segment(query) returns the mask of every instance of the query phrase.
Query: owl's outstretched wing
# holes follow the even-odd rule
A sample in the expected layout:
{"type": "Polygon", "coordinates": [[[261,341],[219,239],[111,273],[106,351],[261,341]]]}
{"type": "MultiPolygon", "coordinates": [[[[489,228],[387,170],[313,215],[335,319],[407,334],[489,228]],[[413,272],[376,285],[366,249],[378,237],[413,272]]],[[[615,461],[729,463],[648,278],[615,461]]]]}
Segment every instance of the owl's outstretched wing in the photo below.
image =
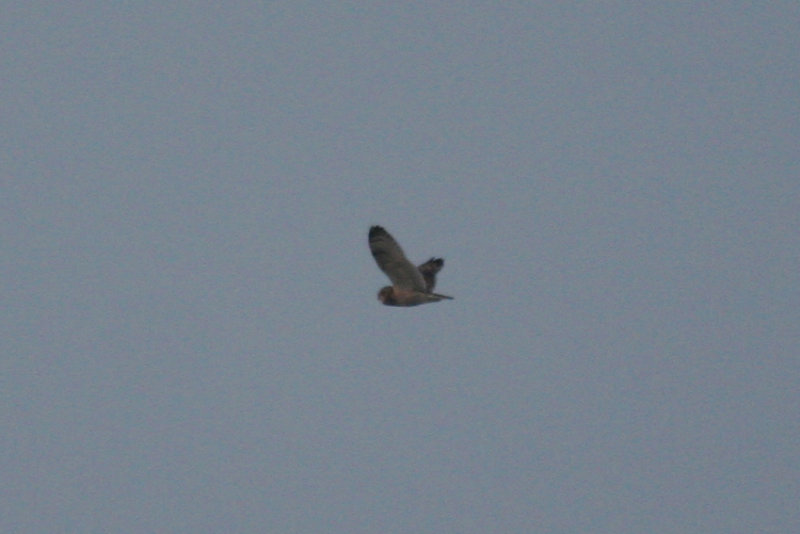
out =
{"type": "Polygon", "coordinates": [[[371,252],[379,267],[388,277],[396,288],[424,292],[428,292],[426,281],[419,269],[406,258],[400,246],[388,232],[380,226],[372,226],[369,231],[368,241],[371,252]]]}
{"type": "Polygon", "coordinates": [[[441,258],[432,258],[417,267],[423,276],[426,286],[426,292],[431,293],[433,292],[436,282],[436,275],[442,268],[445,261],[441,258]]]}

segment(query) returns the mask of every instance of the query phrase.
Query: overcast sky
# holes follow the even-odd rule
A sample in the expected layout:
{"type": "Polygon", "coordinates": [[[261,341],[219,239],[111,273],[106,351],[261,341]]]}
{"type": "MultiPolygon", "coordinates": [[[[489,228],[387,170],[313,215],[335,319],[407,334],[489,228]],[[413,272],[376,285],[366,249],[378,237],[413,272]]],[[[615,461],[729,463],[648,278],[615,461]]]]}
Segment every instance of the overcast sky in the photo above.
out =
{"type": "Polygon", "coordinates": [[[12,2],[0,16],[0,231],[0,399],[0,528],[3,532],[552,533],[800,533],[800,5],[796,1],[655,3],[417,2],[291,2],[12,2]],[[393,233],[413,261],[445,257],[437,288],[456,300],[407,309],[381,306],[375,294],[387,282],[367,250],[367,230],[375,223],[393,233]]]}

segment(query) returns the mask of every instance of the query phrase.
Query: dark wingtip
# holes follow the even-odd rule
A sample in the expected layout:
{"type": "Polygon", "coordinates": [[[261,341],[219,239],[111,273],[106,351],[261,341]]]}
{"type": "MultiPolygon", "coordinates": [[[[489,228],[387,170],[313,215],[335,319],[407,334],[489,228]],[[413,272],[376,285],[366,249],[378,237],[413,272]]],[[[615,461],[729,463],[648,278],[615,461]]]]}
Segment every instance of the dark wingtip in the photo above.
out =
{"type": "Polygon", "coordinates": [[[444,263],[444,258],[439,258],[432,257],[420,266],[420,268],[430,266],[434,266],[438,271],[443,267],[444,263]]]}
{"type": "Polygon", "coordinates": [[[384,228],[378,225],[374,225],[370,227],[369,233],[369,237],[372,237],[379,234],[385,234],[386,232],[384,228]]]}

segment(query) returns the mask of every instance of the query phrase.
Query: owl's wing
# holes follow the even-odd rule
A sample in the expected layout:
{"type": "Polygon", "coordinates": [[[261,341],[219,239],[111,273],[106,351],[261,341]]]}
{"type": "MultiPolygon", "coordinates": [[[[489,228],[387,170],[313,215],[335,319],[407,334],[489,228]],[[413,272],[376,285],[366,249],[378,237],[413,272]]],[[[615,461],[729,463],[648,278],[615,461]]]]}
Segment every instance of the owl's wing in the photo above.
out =
{"type": "Polygon", "coordinates": [[[400,289],[405,289],[426,292],[426,283],[422,273],[405,256],[401,248],[391,235],[383,228],[379,226],[371,226],[369,233],[369,245],[371,252],[379,267],[388,277],[394,286],[400,289]]]}
{"type": "Polygon", "coordinates": [[[432,293],[436,283],[436,275],[442,268],[445,261],[441,258],[431,258],[430,260],[418,266],[418,269],[423,276],[426,287],[426,292],[432,293]]]}

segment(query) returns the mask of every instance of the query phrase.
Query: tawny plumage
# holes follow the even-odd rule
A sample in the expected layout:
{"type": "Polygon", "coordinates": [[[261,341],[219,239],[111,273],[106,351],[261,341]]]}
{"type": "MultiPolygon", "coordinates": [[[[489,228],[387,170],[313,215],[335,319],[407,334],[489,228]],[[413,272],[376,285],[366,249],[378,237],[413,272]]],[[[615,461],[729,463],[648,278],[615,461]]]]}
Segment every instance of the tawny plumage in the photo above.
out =
{"type": "Polygon", "coordinates": [[[369,232],[368,241],[371,252],[381,270],[388,276],[393,285],[382,288],[378,294],[378,298],[383,304],[393,306],[411,306],[453,298],[445,295],[433,293],[436,281],[436,274],[443,268],[444,260],[440,258],[433,258],[417,267],[408,260],[399,245],[385,229],[379,226],[372,226],[369,232]]]}

